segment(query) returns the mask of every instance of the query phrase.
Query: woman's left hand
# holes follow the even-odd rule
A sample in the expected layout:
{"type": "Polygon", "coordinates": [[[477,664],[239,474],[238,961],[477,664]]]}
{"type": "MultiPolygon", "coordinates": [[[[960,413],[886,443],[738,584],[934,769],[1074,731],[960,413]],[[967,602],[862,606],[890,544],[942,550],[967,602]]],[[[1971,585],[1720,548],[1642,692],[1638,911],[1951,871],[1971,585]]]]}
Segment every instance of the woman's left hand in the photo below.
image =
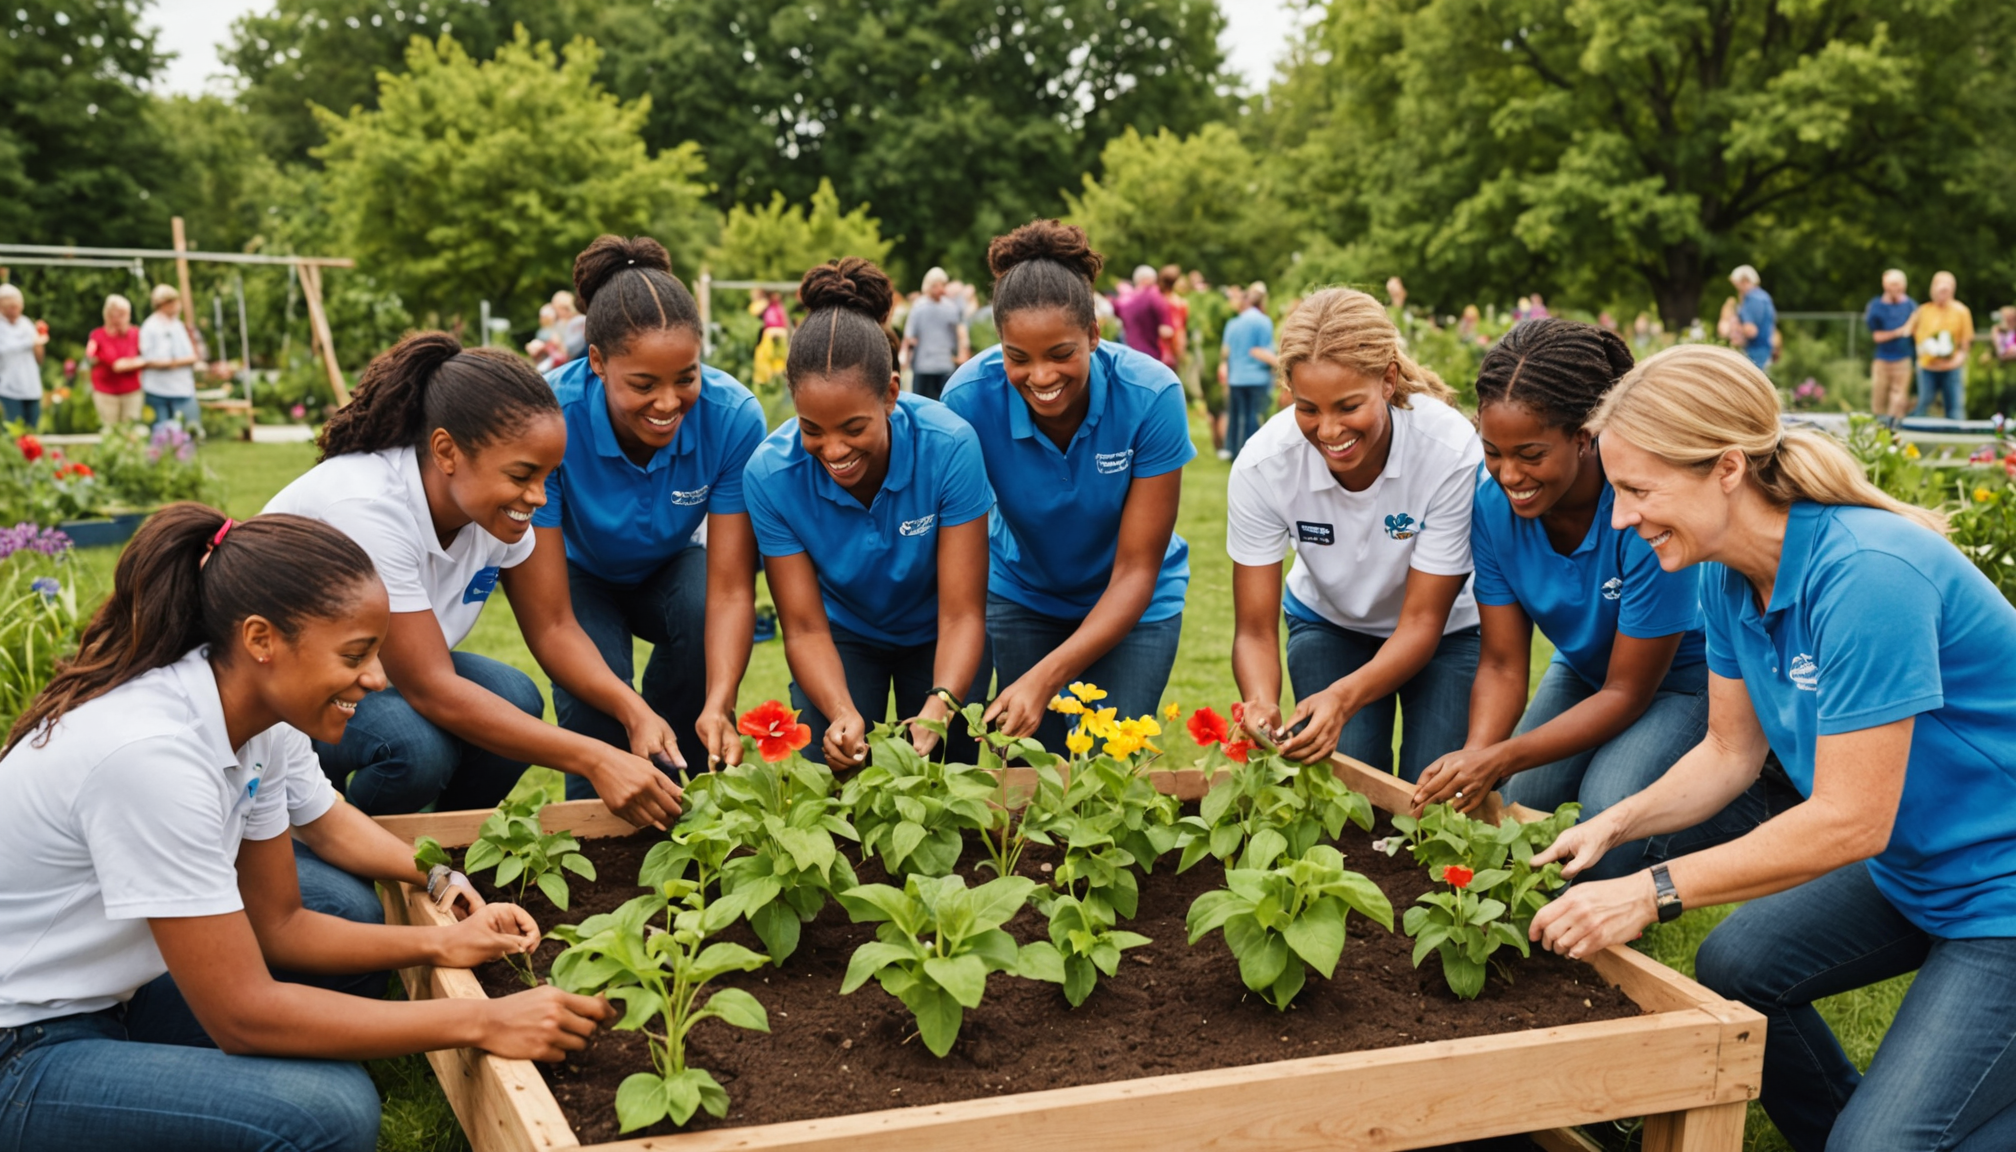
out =
{"type": "Polygon", "coordinates": [[[919,720],[931,720],[949,724],[953,721],[951,711],[943,696],[933,693],[926,701],[910,724],[910,734],[913,747],[920,755],[928,758],[930,754],[939,744],[940,738],[937,733],[915,722],[919,720]]]}
{"type": "Polygon", "coordinates": [[[1281,754],[1287,759],[1302,764],[1328,758],[1336,750],[1340,734],[1357,709],[1348,703],[1334,686],[1297,701],[1294,712],[1285,726],[1293,735],[1280,743],[1281,754]]]}
{"type": "Polygon", "coordinates": [[[443,930],[444,936],[436,963],[438,967],[467,969],[504,956],[532,952],[540,942],[541,934],[536,922],[529,913],[515,904],[485,905],[481,913],[443,930]]]}
{"type": "Polygon", "coordinates": [[[1018,738],[1034,735],[1044,718],[1049,702],[1057,693],[1057,687],[1044,684],[1031,672],[1021,677],[1001,692],[985,712],[984,720],[1005,735],[1018,738]]]}
{"type": "Polygon", "coordinates": [[[463,875],[457,872],[451,874],[435,906],[452,914],[457,921],[465,920],[485,908],[488,904],[463,875]]]}
{"type": "Polygon", "coordinates": [[[1461,749],[1442,756],[1423,771],[1410,803],[1410,814],[1418,819],[1426,806],[1447,800],[1459,812],[1470,812],[1481,804],[1503,774],[1491,748],[1479,749],[1461,749]]]}
{"type": "Polygon", "coordinates": [[[1656,889],[1648,871],[1616,879],[1578,883],[1539,911],[1529,929],[1529,938],[1549,950],[1579,961],[1601,950],[1639,938],[1645,926],[1657,920],[1656,889]]]}
{"type": "Polygon", "coordinates": [[[673,765],[682,770],[688,766],[668,723],[652,709],[640,703],[633,715],[625,720],[624,724],[633,754],[657,764],[659,755],[669,758],[673,765]]]}

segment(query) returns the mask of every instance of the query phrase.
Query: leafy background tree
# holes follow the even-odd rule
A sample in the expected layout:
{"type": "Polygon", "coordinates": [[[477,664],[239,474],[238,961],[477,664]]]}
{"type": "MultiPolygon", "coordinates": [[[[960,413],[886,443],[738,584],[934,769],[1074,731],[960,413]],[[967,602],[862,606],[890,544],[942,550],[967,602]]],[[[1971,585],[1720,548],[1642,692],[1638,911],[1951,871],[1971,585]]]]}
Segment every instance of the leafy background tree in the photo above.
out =
{"type": "Polygon", "coordinates": [[[727,214],[718,245],[708,253],[713,273],[723,278],[774,280],[794,279],[815,264],[851,255],[879,262],[885,260],[893,243],[882,238],[878,220],[869,215],[866,204],[843,212],[831,181],[822,178],[808,205],[789,205],[781,192],[774,192],[769,205],[751,208],[735,205],[727,214]]]}
{"type": "Polygon", "coordinates": [[[1271,188],[1273,176],[1228,123],[1214,123],[1185,138],[1165,129],[1145,137],[1131,128],[1107,144],[1099,159],[1103,175],[1084,174],[1080,193],[1065,195],[1070,220],[1083,226],[1117,275],[1143,263],[1158,266],[1173,260],[1204,271],[1215,281],[1248,281],[1271,274],[1294,240],[1283,207],[1271,188]]]}

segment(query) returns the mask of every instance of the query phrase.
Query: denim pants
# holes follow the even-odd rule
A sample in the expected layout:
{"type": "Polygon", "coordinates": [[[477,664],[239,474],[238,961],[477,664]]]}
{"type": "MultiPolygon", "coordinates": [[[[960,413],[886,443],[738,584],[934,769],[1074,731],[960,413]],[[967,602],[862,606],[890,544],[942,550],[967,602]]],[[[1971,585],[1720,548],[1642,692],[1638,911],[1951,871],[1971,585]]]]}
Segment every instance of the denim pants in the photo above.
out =
{"type": "Polygon", "coordinates": [[[41,399],[17,399],[0,397],[0,424],[11,423],[18,420],[25,424],[28,432],[34,432],[38,429],[42,403],[41,399]]]}
{"type": "MultiPolygon", "coordinates": [[[[1114,707],[1119,718],[1156,714],[1174,663],[1181,635],[1181,613],[1164,620],[1137,624],[1122,640],[1074,679],[1095,685],[1108,693],[1101,706],[1114,707]]],[[[992,660],[999,690],[1015,682],[1074,634],[1084,620],[1052,617],[990,593],[988,598],[987,624],[992,660]]],[[[1065,755],[1068,726],[1062,713],[1046,712],[1035,736],[1051,753],[1065,755]]]]}
{"type": "MultiPolygon", "coordinates": [[[[844,670],[850,699],[870,727],[892,715],[889,710],[893,690],[896,719],[917,715],[934,684],[936,641],[906,646],[888,645],[828,623],[844,670]]],[[[812,705],[795,678],[789,688],[793,707],[801,711],[801,720],[811,728],[811,741],[801,754],[815,763],[824,763],[823,740],[830,721],[812,705]]],[[[974,763],[977,746],[963,720],[952,719],[942,757],[949,763],[974,763]]],[[[968,703],[987,699],[987,679],[991,672],[984,662],[966,696],[968,703]]]]}
{"type": "Polygon", "coordinates": [[[1696,955],[1697,977],[1706,987],[1761,1011],[1768,1019],[1761,1103],[1797,1152],[2003,1152],[2016,1146],[2016,958],[2016,938],[1940,939],[1914,926],[1879,892],[1864,863],[1855,863],[1795,888],[1744,904],[1710,934],[1696,955]],[[1916,970],[1917,975],[1866,1073],[1858,1074],[1813,1002],[1916,970]]]}
{"type": "MultiPolygon", "coordinates": [[[[703,545],[684,548],[638,584],[624,585],[602,579],[569,561],[569,585],[575,617],[614,674],[628,685],[636,682],[633,636],[654,645],[643,674],[640,696],[669,724],[687,764],[704,766],[706,754],[695,729],[706,700],[705,632],[707,551],[703,545]]],[[[631,744],[621,723],[576,699],[555,682],[552,689],[556,719],[560,727],[628,750],[631,744]]],[[[588,780],[569,774],[566,779],[568,799],[592,799],[597,795],[588,780]]]]}
{"type": "MultiPolygon", "coordinates": [[[[1480,629],[1473,626],[1444,634],[1431,660],[1391,697],[1370,702],[1349,719],[1338,737],[1337,751],[1382,771],[1393,772],[1396,702],[1403,721],[1398,774],[1411,784],[1436,759],[1461,747],[1467,735],[1469,696],[1479,660],[1480,629]]],[[[1387,638],[1347,630],[1330,623],[1288,616],[1287,664],[1294,692],[1298,700],[1320,692],[1372,661],[1387,638]]]]}
{"type": "Polygon", "coordinates": [[[935,400],[940,399],[944,385],[949,381],[951,373],[929,373],[918,371],[913,371],[912,383],[913,391],[918,395],[935,400]]]}
{"type": "Polygon", "coordinates": [[[1248,439],[1259,430],[1269,397],[1270,385],[1230,385],[1227,389],[1227,428],[1225,436],[1225,446],[1235,460],[1248,439]]]}
{"type": "MultiPolygon", "coordinates": [[[[416,812],[432,804],[437,811],[489,808],[501,801],[517,783],[529,764],[487,750],[444,730],[417,712],[394,687],[366,695],[349,721],[340,744],[313,742],[324,771],[355,807],[372,816],[416,812]]],[[[535,719],[544,715],[544,703],[532,678],[503,662],[458,650],[450,654],[457,675],[498,696],[535,719]]]]}
{"type": "Polygon", "coordinates": [[[169,398],[149,393],[145,395],[145,403],[154,410],[154,418],[151,428],[157,430],[173,420],[179,419],[185,429],[193,436],[199,434],[202,426],[200,404],[194,396],[169,398]]]}
{"type": "Polygon", "coordinates": [[[1917,377],[1919,394],[1913,417],[1927,416],[1935,395],[1943,394],[1945,418],[1957,420],[1966,419],[1965,396],[1965,368],[1963,366],[1945,370],[1917,369],[1917,377]]]}

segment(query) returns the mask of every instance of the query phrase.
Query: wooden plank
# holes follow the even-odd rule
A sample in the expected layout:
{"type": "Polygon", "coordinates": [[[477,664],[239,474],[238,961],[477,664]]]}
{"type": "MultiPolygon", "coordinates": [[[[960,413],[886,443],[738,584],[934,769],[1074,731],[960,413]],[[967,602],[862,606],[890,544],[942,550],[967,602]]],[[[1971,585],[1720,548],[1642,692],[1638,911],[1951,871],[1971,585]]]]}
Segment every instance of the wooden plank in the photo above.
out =
{"type": "Polygon", "coordinates": [[[319,263],[303,261],[298,268],[311,325],[311,333],[319,346],[326,373],[338,408],[345,407],[350,401],[349,390],[338,365],[332,339],[323,304],[319,263]]]}
{"type": "MultiPolygon", "coordinates": [[[[381,826],[408,843],[421,836],[432,836],[445,847],[463,847],[473,843],[483,822],[493,813],[490,809],[380,816],[375,819],[381,826]]],[[[542,825],[548,832],[565,829],[584,839],[629,835],[639,829],[616,815],[598,799],[549,803],[541,812],[542,825]]]]}
{"type": "Polygon", "coordinates": [[[190,332],[193,342],[195,338],[195,306],[190,279],[184,221],[179,215],[171,218],[172,249],[175,253],[177,280],[182,309],[181,316],[184,327],[190,332]]]}
{"type": "Polygon", "coordinates": [[[1528,1138],[1544,1152],[1603,1152],[1602,1147],[1576,1128],[1558,1128],[1528,1134],[1528,1138]]]}
{"type": "Polygon", "coordinates": [[[1643,1132],[1643,1152],[1742,1152],[1748,1105],[1740,1101],[1677,1112],[1646,1116],[1643,1132]]]}

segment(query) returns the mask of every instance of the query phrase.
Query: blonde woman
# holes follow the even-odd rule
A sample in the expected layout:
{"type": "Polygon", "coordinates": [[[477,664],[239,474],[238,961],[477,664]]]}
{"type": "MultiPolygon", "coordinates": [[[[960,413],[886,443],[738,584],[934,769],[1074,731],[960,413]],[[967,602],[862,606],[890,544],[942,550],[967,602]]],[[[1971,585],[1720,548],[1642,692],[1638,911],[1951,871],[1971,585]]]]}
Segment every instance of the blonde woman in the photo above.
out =
{"type": "Polygon", "coordinates": [[[1777,395],[1762,371],[1730,349],[1683,345],[1647,360],[1624,378],[1590,419],[1615,496],[1614,521],[1646,538],[1668,572],[1699,564],[1710,676],[1708,735],[1651,786],[1569,831],[1534,863],[1563,860],[1570,876],[1585,871],[1615,845],[1695,826],[1746,790],[1774,751],[1805,800],[1734,841],[1615,879],[1579,883],[1534,919],[1532,937],[1557,952],[1580,958],[1692,907],[1747,901],[1704,942],[1696,961],[1700,980],[1768,1016],[1762,1102],[1782,1132],[1801,1151],[2016,1148],[2016,887],[2016,694],[2007,678],[2006,653],[2016,649],[2016,611],[1941,533],[1938,515],[1899,503],[1870,485],[1842,447],[1817,433],[1782,430],[1777,395]],[[1846,1057],[1812,1002],[1915,970],[1916,979],[1865,1076],[1846,1057]]]}
{"type": "Polygon", "coordinates": [[[1453,395],[1436,374],[1409,359],[1385,307],[1363,292],[1332,287],[1310,296],[1281,324],[1278,367],[1293,402],[1244,444],[1229,483],[1227,547],[1234,564],[1235,633],[1233,663],[1249,729],[1278,741],[1290,757],[1308,762],[1337,750],[1378,767],[1391,769],[1396,703],[1406,713],[1398,772],[1412,783],[1427,765],[1462,745],[1479,653],[1479,613],[1469,588],[1471,507],[1482,447],[1469,421],[1449,405],[1453,395]],[[1298,703],[1292,715],[1282,718],[1279,628],[1284,609],[1288,624],[1287,663],[1298,703]],[[1292,550],[1297,560],[1283,593],[1282,561],[1292,550]]]}

